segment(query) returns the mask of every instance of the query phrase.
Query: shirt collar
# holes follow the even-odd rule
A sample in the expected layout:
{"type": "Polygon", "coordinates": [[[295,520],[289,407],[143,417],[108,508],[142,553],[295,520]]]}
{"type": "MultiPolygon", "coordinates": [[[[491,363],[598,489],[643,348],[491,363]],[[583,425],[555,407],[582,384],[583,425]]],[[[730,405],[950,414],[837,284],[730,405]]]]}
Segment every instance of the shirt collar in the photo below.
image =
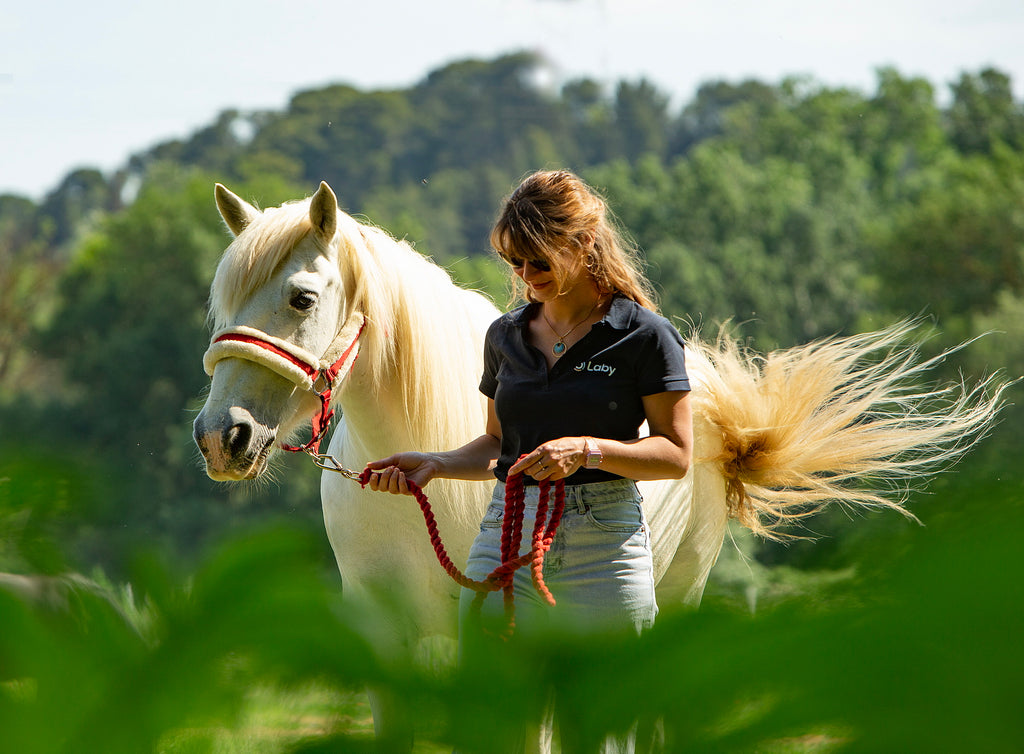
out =
{"type": "MultiPolygon", "coordinates": [[[[617,329],[627,329],[632,321],[637,304],[625,296],[617,293],[613,297],[607,313],[597,324],[606,324],[617,329]]],[[[516,326],[523,327],[536,316],[540,304],[535,302],[526,304],[513,311],[513,322],[516,326]]]]}
{"type": "Polygon", "coordinates": [[[538,303],[528,303],[511,312],[513,324],[520,327],[524,327],[534,317],[539,305],[538,303]]]}
{"type": "Polygon", "coordinates": [[[622,294],[615,294],[610,305],[607,313],[601,322],[620,330],[628,328],[634,318],[636,303],[622,294]]]}

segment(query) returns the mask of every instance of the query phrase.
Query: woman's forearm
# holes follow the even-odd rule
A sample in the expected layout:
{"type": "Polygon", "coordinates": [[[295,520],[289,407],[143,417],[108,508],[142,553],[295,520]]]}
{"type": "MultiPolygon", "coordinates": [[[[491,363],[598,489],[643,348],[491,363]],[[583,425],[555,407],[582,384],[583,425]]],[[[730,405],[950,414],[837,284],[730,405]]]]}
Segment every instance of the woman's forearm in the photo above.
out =
{"type": "Polygon", "coordinates": [[[636,480],[674,479],[684,477],[690,466],[690,453],[687,447],[681,447],[665,436],[650,436],[630,441],[620,441],[598,438],[593,438],[602,454],[600,469],[616,475],[636,480]]]}
{"type": "Polygon", "coordinates": [[[493,479],[493,473],[500,451],[500,440],[492,434],[484,434],[463,446],[453,450],[428,454],[436,468],[436,477],[467,480],[484,480],[493,479]]]}
{"type": "Polygon", "coordinates": [[[688,392],[666,392],[643,397],[649,428],[649,436],[627,441],[603,440],[597,441],[604,455],[601,468],[613,474],[637,480],[670,479],[684,477],[688,470],[692,459],[693,435],[691,406],[688,392]]]}

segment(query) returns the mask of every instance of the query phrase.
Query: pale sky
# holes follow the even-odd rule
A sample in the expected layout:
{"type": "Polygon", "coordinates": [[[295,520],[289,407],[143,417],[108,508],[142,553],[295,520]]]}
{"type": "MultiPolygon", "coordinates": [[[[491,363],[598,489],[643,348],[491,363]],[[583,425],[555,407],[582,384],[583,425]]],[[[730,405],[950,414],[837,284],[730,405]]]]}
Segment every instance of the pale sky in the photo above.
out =
{"type": "Polygon", "coordinates": [[[893,66],[905,76],[925,76],[943,98],[958,74],[993,66],[1011,75],[1017,99],[1024,99],[1024,0],[712,0],[372,0],[321,2],[310,0],[183,0],[156,3],[143,0],[95,0],[88,3],[8,2],[0,12],[0,193],[18,193],[39,199],[75,167],[96,167],[109,173],[133,155],[167,139],[186,137],[227,109],[283,109],[294,92],[340,82],[367,90],[409,87],[443,64],[470,57],[486,59],[524,49],[538,51],[552,62],[555,84],[585,75],[606,83],[647,78],[680,105],[689,100],[701,82],[755,78],[774,85],[787,75],[807,75],[827,86],[849,86],[869,93],[874,91],[876,67],[893,66]]]}

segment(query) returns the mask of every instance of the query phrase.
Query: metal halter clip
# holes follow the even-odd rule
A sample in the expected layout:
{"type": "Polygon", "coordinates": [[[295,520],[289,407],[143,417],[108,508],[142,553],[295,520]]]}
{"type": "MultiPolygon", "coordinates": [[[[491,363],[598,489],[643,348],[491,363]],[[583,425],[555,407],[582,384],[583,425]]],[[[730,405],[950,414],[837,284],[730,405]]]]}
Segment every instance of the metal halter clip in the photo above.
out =
{"type": "Polygon", "coordinates": [[[315,465],[322,469],[342,474],[345,477],[354,481],[360,481],[362,477],[360,473],[344,467],[330,454],[307,452],[312,459],[315,465]]]}
{"type": "Polygon", "coordinates": [[[330,378],[326,373],[325,370],[320,370],[317,374],[315,379],[312,384],[312,390],[318,395],[322,395],[332,388],[332,382],[330,378]]]}

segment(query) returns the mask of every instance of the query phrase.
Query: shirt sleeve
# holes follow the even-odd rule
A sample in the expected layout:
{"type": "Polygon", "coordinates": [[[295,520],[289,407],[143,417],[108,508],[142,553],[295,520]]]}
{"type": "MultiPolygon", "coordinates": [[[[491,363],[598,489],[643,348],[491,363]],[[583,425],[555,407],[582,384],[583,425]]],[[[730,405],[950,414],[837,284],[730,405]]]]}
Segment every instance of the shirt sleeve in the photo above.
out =
{"type": "Polygon", "coordinates": [[[496,394],[498,385],[497,376],[501,362],[501,355],[496,343],[499,333],[501,317],[491,324],[486,334],[484,346],[484,368],[479,386],[480,392],[489,398],[494,399],[496,394]]]}
{"type": "Polygon", "coordinates": [[[666,319],[659,317],[653,325],[639,357],[637,366],[638,386],[641,395],[652,395],[657,393],[673,391],[687,391],[691,389],[685,365],[684,341],[677,329],[666,319]]]}

